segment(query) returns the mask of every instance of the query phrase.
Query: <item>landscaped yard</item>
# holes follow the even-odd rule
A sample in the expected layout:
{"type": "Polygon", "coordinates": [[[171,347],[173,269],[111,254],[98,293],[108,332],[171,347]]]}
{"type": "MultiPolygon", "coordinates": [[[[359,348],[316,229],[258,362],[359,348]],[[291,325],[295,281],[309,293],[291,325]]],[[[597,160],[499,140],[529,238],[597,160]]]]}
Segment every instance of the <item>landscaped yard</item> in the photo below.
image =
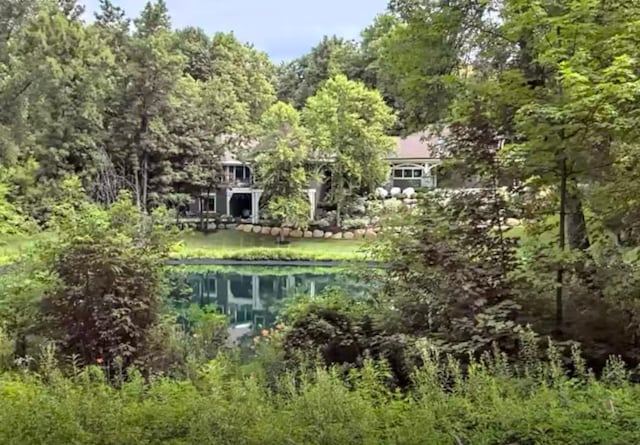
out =
{"type": "MultiPolygon", "coordinates": [[[[358,259],[361,248],[367,243],[363,240],[290,239],[291,243],[286,245],[277,245],[274,237],[227,230],[206,235],[195,232],[186,232],[172,256],[178,258],[254,259],[313,260],[343,260],[358,259]]],[[[50,239],[51,235],[46,233],[41,233],[30,236],[8,236],[0,239],[0,264],[7,264],[13,262],[17,258],[35,248],[39,241],[50,239]]]]}
{"type": "Polygon", "coordinates": [[[359,257],[359,251],[367,243],[363,240],[336,240],[314,239],[290,239],[290,244],[284,245],[277,245],[275,237],[271,236],[244,233],[233,230],[227,230],[207,235],[195,232],[185,235],[176,256],[181,257],[257,259],[302,259],[331,260],[354,259],[359,257]]]}

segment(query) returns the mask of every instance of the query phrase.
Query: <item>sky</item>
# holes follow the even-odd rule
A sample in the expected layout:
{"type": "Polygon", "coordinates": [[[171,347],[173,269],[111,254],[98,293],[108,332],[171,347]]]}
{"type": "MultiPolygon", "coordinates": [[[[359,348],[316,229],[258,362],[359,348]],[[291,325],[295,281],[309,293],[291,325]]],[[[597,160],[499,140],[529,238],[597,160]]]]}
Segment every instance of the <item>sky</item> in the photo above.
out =
{"type": "MultiPolygon", "coordinates": [[[[307,52],[320,41],[323,35],[336,35],[346,38],[357,38],[361,30],[372,23],[375,16],[385,11],[388,0],[193,0],[166,0],[174,28],[182,28],[188,26],[202,27],[209,35],[219,31],[227,32],[233,31],[240,41],[252,43],[259,49],[268,53],[275,62],[291,60],[307,52]]],[[[114,4],[123,8],[131,18],[138,15],[147,0],[112,0],[114,4]]],[[[92,18],[99,0],[83,0],[87,7],[87,12],[92,18]]]]}

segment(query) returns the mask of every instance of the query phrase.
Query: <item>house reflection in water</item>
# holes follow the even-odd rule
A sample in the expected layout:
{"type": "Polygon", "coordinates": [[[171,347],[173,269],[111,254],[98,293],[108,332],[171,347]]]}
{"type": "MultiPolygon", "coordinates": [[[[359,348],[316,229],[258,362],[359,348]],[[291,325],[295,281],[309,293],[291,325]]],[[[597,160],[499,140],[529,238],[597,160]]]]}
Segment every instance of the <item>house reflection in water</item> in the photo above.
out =
{"type": "Polygon", "coordinates": [[[192,290],[191,303],[206,306],[210,305],[218,308],[220,312],[229,316],[231,327],[238,327],[242,325],[249,325],[254,329],[271,326],[275,321],[277,314],[278,302],[289,296],[304,294],[313,297],[332,287],[339,287],[350,292],[363,293],[363,287],[358,285],[354,277],[339,273],[330,273],[294,272],[289,273],[269,274],[269,270],[259,273],[243,273],[240,267],[237,272],[225,272],[213,271],[193,273],[188,274],[187,281],[192,290]]]}

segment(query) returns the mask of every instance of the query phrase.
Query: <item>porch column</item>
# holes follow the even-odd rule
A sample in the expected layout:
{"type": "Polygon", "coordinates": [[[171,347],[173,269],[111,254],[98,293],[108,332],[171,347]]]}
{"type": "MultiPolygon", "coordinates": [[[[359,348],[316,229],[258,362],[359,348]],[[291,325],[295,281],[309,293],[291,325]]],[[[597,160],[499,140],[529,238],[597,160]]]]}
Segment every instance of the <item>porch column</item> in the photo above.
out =
{"type": "Polygon", "coordinates": [[[226,189],[226,215],[231,215],[230,206],[230,202],[233,195],[233,193],[231,189],[226,189]]]}
{"type": "Polygon", "coordinates": [[[310,206],[310,220],[314,221],[315,217],[316,209],[317,205],[316,200],[317,191],[314,189],[307,189],[310,206]]]}
{"type": "Polygon", "coordinates": [[[436,188],[437,188],[437,168],[438,164],[435,164],[431,166],[431,172],[433,187],[436,188]]]}
{"type": "Polygon", "coordinates": [[[260,295],[259,289],[260,285],[259,277],[257,274],[253,274],[255,275],[252,275],[252,297],[253,309],[256,310],[260,310],[261,308],[259,295],[260,295]]]}
{"type": "Polygon", "coordinates": [[[425,163],[424,166],[425,178],[428,182],[427,186],[432,188],[435,187],[433,172],[434,165],[433,167],[433,165],[429,163],[425,163]]]}
{"type": "Polygon", "coordinates": [[[251,214],[253,224],[257,224],[259,221],[259,202],[261,197],[263,193],[263,190],[261,190],[255,189],[257,190],[252,190],[251,195],[252,193],[252,216],[251,214]]]}
{"type": "Polygon", "coordinates": [[[295,277],[292,275],[288,275],[286,278],[286,292],[287,294],[291,292],[295,289],[295,277]]]}

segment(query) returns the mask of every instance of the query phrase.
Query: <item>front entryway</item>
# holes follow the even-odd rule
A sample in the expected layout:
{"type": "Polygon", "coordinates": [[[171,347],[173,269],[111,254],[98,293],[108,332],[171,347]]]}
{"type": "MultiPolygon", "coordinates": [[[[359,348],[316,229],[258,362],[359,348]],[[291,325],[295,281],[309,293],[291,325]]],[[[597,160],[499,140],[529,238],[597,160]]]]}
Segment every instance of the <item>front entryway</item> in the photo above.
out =
{"type": "Polygon", "coordinates": [[[235,193],[231,196],[229,204],[230,205],[229,212],[230,215],[237,218],[247,218],[251,217],[252,213],[252,193],[235,193]]]}

